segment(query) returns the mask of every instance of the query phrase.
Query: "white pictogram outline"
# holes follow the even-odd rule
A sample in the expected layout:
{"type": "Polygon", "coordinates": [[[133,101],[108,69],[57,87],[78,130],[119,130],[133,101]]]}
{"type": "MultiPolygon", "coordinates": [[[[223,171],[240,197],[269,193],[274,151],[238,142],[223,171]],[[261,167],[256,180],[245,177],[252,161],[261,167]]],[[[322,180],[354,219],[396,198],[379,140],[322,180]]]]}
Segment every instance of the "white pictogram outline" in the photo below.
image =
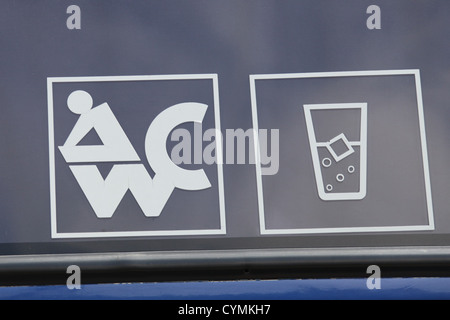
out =
{"type": "MultiPolygon", "coordinates": [[[[335,103],[333,104],[307,104],[303,105],[309,142],[314,168],[314,174],[316,178],[317,189],[320,199],[327,201],[332,200],[361,200],[366,196],[367,180],[367,103],[335,103]],[[318,149],[319,146],[326,147],[336,162],[338,162],[355,152],[353,146],[360,146],[360,169],[359,190],[355,192],[326,193],[324,188],[323,181],[322,172],[320,167],[318,149]],[[311,111],[318,110],[345,110],[348,109],[359,109],[361,113],[360,128],[359,141],[348,141],[346,136],[342,133],[327,142],[317,141],[311,114],[311,111]],[[337,141],[342,141],[348,150],[338,156],[331,145],[337,141]]],[[[336,181],[340,182],[344,181],[344,177],[341,173],[336,176],[336,181]]]]}
{"type": "MultiPolygon", "coordinates": [[[[310,147],[313,163],[318,193],[320,198],[325,201],[334,200],[361,200],[366,196],[367,176],[367,103],[340,103],[338,104],[307,104],[303,105],[310,147]],[[356,192],[345,192],[335,193],[325,192],[321,168],[320,167],[318,149],[319,146],[326,147],[337,163],[355,152],[353,146],[360,146],[360,169],[359,190],[356,192]],[[315,110],[340,110],[353,109],[360,110],[360,123],[357,124],[360,126],[359,141],[348,141],[344,133],[338,135],[327,142],[319,142],[316,138],[311,112],[315,110]],[[341,140],[345,144],[347,151],[337,155],[331,144],[341,140]]],[[[336,182],[343,182],[345,177],[341,174],[336,175],[336,182]]]]}
{"type": "Polygon", "coordinates": [[[403,70],[383,70],[361,71],[322,72],[302,73],[260,74],[249,76],[251,95],[251,101],[253,128],[255,137],[254,142],[255,163],[258,200],[258,206],[260,226],[260,233],[264,235],[289,234],[312,234],[335,233],[374,232],[418,231],[433,230],[435,229],[430,178],[426,136],[420,75],[420,70],[416,69],[407,69],[403,70]],[[417,108],[419,123],[421,155],[422,156],[428,224],[424,225],[395,226],[353,227],[294,228],[278,229],[270,229],[266,227],[266,223],[264,209],[264,202],[263,181],[261,172],[260,153],[260,149],[258,135],[258,113],[256,89],[256,81],[262,80],[323,78],[346,77],[392,76],[398,75],[405,75],[414,76],[417,108]]]}
{"type": "Polygon", "coordinates": [[[182,80],[212,80],[214,111],[215,132],[221,132],[219,99],[218,74],[186,74],[184,75],[150,75],[128,76],[102,76],[72,77],[48,77],[47,82],[49,145],[49,166],[50,190],[51,237],[54,239],[71,238],[114,237],[129,237],[162,236],[197,235],[221,235],[226,234],[225,207],[222,159],[223,159],[223,150],[221,138],[216,140],[216,156],[219,161],[216,161],[217,169],[220,227],[216,229],[182,230],[161,230],[129,231],[93,232],[59,232],[57,228],[56,189],[55,155],[54,124],[53,84],[57,83],[73,83],[96,82],[116,82],[139,81],[159,81],[182,80]]]}

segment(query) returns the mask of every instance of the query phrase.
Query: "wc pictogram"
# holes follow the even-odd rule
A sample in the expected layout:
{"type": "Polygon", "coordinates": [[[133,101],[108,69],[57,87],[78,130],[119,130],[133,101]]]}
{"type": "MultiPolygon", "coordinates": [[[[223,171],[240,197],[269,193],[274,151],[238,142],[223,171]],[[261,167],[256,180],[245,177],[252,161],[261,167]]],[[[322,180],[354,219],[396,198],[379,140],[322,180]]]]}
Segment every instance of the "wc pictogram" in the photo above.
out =
{"type": "MultiPolygon", "coordinates": [[[[220,130],[216,75],[98,77],[70,78],[48,78],[49,101],[52,214],[52,237],[90,237],[204,234],[220,234],[225,232],[223,189],[221,161],[217,161],[217,170],[205,167],[192,167],[176,165],[170,158],[166,143],[170,134],[177,127],[197,123],[220,130]],[[143,107],[135,107],[141,114],[123,111],[130,107],[128,100],[112,94],[121,83],[123,87],[123,95],[129,94],[130,100],[143,107]],[[163,95],[154,97],[160,92],[159,88],[170,84],[170,80],[178,80],[170,87],[179,98],[172,100],[163,95]],[[203,192],[203,198],[217,199],[213,201],[205,201],[205,209],[195,214],[197,219],[192,221],[188,207],[192,204],[192,211],[198,210],[201,197],[195,192],[203,192]],[[206,88],[194,99],[189,91],[184,90],[183,86],[206,88]],[[64,199],[75,199],[86,204],[79,208],[72,208],[64,199]],[[95,143],[84,140],[93,132],[99,138],[95,143]],[[151,101],[157,101],[156,105],[153,110],[151,101]],[[67,117],[72,122],[62,124],[67,117]],[[103,92],[110,92],[110,99],[103,92]],[[57,180],[61,175],[66,178],[57,180]]],[[[221,158],[221,147],[219,143],[217,156],[221,158]]]]}
{"type": "Polygon", "coordinates": [[[194,191],[209,188],[211,185],[204,171],[200,169],[195,171],[183,169],[177,166],[172,162],[167,154],[165,142],[171,130],[184,122],[201,122],[206,111],[207,105],[196,103],[183,103],[171,106],[159,114],[151,124],[148,129],[145,143],[147,160],[156,173],[153,179],[148,173],[119,123],[106,102],[92,109],[92,97],[86,91],[73,91],[68,98],[68,106],[71,111],[80,116],[64,145],[59,148],[67,163],[83,163],[120,162],[137,161],[137,164],[115,164],[105,180],[95,164],[69,166],[76,179],[94,210],[98,218],[111,218],[120,202],[128,190],[132,193],[146,217],[156,217],[160,215],[163,208],[175,188],[194,191]],[[89,146],[77,145],[91,129],[95,129],[104,145],[89,146]]]}

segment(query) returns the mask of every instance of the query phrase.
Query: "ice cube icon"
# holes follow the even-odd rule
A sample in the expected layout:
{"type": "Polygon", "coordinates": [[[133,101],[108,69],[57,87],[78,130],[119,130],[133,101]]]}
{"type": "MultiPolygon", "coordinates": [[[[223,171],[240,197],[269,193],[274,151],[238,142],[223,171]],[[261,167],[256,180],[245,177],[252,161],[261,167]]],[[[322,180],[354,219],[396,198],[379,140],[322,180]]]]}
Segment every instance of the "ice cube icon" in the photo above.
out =
{"type": "Polygon", "coordinates": [[[336,162],[338,162],[355,152],[354,151],[354,150],[344,133],[342,133],[331,139],[327,144],[326,142],[326,147],[336,162]],[[346,148],[346,151],[342,152],[336,151],[336,146],[341,142],[343,143],[345,148],[346,148]]]}
{"type": "Polygon", "coordinates": [[[324,201],[337,200],[361,200],[366,196],[367,184],[367,103],[339,103],[337,104],[307,104],[303,105],[316,183],[319,197],[324,201]],[[340,117],[342,121],[337,121],[340,117]]]}

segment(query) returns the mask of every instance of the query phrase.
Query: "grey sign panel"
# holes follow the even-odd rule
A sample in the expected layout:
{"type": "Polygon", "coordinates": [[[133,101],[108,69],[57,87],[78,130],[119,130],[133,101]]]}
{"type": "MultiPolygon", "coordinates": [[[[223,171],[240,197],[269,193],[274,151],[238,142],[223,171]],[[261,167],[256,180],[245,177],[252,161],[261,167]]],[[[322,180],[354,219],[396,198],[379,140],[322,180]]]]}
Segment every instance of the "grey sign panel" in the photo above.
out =
{"type": "Polygon", "coordinates": [[[70,264],[80,265],[82,270],[126,269],[175,271],[168,278],[186,278],[182,270],[212,270],[192,274],[191,278],[207,278],[215,272],[230,277],[263,277],[263,270],[271,270],[270,277],[287,277],[307,266],[327,267],[341,265],[382,263],[407,265],[415,261],[446,264],[450,239],[450,183],[449,156],[450,51],[447,1],[413,2],[404,0],[368,2],[358,1],[217,0],[213,1],[78,1],[71,3],[50,0],[41,2],[4,0],[0,12],[0,266],[3,271],[57,270],[70,264]]]}
{"type": "Polygon", "coordinates": [[[434,220],[423,112],[419,70],[390,70],[392,71],[315,73],[253,76],[252,82],[255,125],[279,127],[282,133],[280,139],[280,170],[276,175],[264,177],[259,175],[259,198],[261,226],[261,234],[378,232],[434,230],[434,220]],[[271,111],[274,107],[279,111],[274,115],[271,111]],[[385,94],[390,88],[391,94],[385,94]]]}
{"type": "MultiPolygon", "coordinates": [[[[225,220],[222,164],[218,161],[199,172],[207,177],[205,186],[197,186],[197,179],[205,177],[196,175],[193,169],[181,168],[162,157],[171,157],[167,150],[168,135],[177,127],[190,122],[201,124],[201,139],[205,130],[220,130],[220,115],[217,84],[217,75],[199,75],[161,76],[146,77],[96,77],[50,78],[48,82],[49,102],[50,167],[52,238],[74,238],[128,236],[225,234],[225,220]],[[80,115],[77,109],[84,101],[75,101],[71,111],[70,98],[79,93],[92,99],[91,108],[80,115]],[[180,115],[164,136],[161,117],[173,110],[180,115]],[[170,163],[172,167],[159,167],[157,156],[170,163]],[[163,139],[159,151],[152,138],[161,135],[163,139]],[[188,173],[187,182],[181,185],[178,179],[188,173]],[[199,106],[201,114],[197,119],[193,116],[199,106]],[[93,136],[88,142],[90,132],[98,137],[97,142],[93,136]],[[151,161],[156,167],[149,166],[151,161]]],[[[221,155],[221,145],[216,144],[214,149],[221,155]]],[[[191,156],[188,163],[196,166],[191,156]]],[[[187,127],[180,133],[190,133],[187,127]]]]}

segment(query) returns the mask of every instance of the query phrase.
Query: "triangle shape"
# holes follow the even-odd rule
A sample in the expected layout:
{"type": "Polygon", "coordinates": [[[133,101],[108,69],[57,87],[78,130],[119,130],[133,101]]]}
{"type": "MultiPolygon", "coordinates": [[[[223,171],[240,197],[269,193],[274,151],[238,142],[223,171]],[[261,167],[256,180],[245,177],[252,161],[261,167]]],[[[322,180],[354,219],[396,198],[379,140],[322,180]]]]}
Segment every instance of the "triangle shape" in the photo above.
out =
{"type": "Polygon", "coordinates": [[[78,142],[77,146],[95,146],[104,145],[102,141],[94,128],[93,128],[78,142]]]}
{"type": "Polygon", "coordinates": [[[115,164],[113,163],[99,163],[95,165],[97,166],[97,168],[105,181],[112,169],[115,164]]]}

